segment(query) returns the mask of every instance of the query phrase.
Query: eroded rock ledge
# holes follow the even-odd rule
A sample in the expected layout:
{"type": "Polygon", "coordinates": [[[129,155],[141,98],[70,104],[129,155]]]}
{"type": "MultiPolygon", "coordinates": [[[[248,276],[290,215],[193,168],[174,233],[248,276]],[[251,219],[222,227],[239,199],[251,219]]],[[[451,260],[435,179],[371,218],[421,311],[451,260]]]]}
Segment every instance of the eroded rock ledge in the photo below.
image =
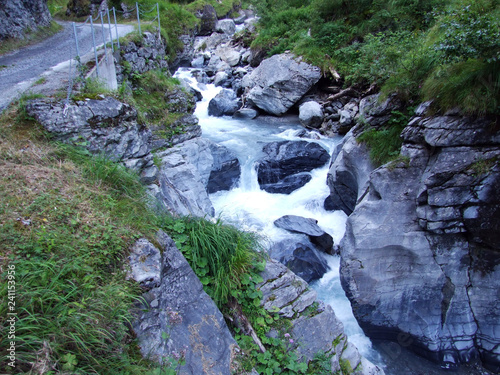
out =
{"type": "Polygon", "coordinates": [[[353,305],[355,315],[366,333],[373,338],[397,340],[400,333],[410,334],[412,349],[439,362],[451,364],[470,361],[480,358],[485,366],[494,371],[500,371],[500,309],[498,303],[500,284],[500,200],[500,136],[493,119],[455,116],[424,117],[421,109],[420,116],[413,118],[402,133],[403,143],[400,159],[369,172],[366,153],[361,152],[353,137],[347,139],[332,166],[330,184],[334,193],[347,189],[350,193],[348,201],[341,202],[349,209],[357,202],[347,222],[346,234],[341,244],[341,278],[343,286],[353,305]],[[343,174],[349,177],[342,182],[343,174]]]}

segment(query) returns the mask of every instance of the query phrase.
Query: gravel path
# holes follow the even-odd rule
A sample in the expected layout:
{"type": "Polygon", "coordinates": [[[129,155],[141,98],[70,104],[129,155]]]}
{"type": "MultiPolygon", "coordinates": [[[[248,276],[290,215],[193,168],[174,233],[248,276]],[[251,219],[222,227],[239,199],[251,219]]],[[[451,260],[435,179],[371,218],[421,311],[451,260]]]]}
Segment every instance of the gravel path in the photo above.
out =
{"type": "MultiPolygon", "coordinates": [[[[59,21],[63,28],[60,32],[37,44],[0,56],[0,113],[13,101],[25,91],[33,91],[40,92],[40,88],[32,85],[43,75],[46,81],[51,81],[47,89],[58,87],[63,87],[64,72],[66,72],[66,83],[68,78],[70,59],[76,56],[76,49],[72,23],[59,21]],[[60,73],[55,76],[55,72],[60,73]]],[[[85,55],[89,58],[93,56],[91,25],[81,23],[77,25],[80,54],[85,55]]],[[[133,31],[135,26],[129,25],[118,25],[118,35],[123,36],[133,31]]],[[[102,46],[103,42],[101,26],[94,26],[96,42],[102,46]]],[[[106,39],[109,43],[109,29],[106,25],[104,29],[106,39]]],[[[114,25],[112,25],[112,36],[116,37],[114,25]]]]}

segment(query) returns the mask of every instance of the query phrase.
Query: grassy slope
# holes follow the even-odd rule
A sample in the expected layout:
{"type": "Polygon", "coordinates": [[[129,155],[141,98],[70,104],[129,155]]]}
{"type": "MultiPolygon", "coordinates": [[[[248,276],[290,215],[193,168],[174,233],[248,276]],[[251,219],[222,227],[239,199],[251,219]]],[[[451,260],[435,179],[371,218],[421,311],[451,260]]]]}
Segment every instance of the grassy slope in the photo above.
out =
{"type": "Polygon", "coordinates": [[[483,0],[472,2],[464,0],[418,0],[412,1],[398,0],[386,1],[364,0],[310,0],[306,1],[288,0],[272,1],[252,0],[262,16],[259,33],[253,44],[254,48],[268,50],[270,54],[292,50],[322,68],[326,72],[333,68],[340,72],[345,81],[345,85],[365,86],[376,83],[386,95],[395,92],[408,101],[434,99],[437,109],[445,110],[458,106],[470,114],[499,113],[500,79],[500,2],[496,0],[483,0]]]}

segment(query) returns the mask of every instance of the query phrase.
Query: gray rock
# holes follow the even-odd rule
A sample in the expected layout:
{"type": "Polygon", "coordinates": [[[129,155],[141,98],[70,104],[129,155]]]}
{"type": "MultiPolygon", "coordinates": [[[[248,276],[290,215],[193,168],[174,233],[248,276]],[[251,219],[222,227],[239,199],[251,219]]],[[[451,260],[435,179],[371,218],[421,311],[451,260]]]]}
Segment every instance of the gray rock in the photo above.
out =
{"type": "Polygon", "coordinates": [[[353,134],[354,128],[344,138],[341,144],[338,145],[336,150],[332,156],[332,163],[329,171],[327,175],[327,184],[330,190],[330,195],[328,199],[328,209],[335,210],[342,210],[349,216],[354,209],[362,190],[368,181],[370,173],[373,171],[374,167],[370,160],[368,151],[364,145],[358,144],[353,134]]]}
{"type": "Polygon", "coordinates": [[[246,119],[253,119],[257,117],[258,115],[258,111],[254,109],[248,108],[242,108],[240,109],[234,113],[233,117],[237,118],[246,119]]]}
{"type": "Polygon", "coordinates": [[[307,282],[310,282],[321,278],[329,269],[326,261],[315,248],[312,244],[303,241],[304,243],[298,242],[294,240],[283,240],[270,247],[269,252],[270,257],[277,260],[288,267],[293,272],[307,282]]]}
{"type": "Polygon", "coordinates": [[[133,326],[142,354],[149,359],[161,363],[166,363],[169,358],[184,358],[185,364],[179,368],[180,373],[194,375],[207,373],[206,369],[210,369],[210,373],[217,374],[231,374],[231,360],[236,344],[229,331],[222,315],[208,295],[203,291],[203,287],[185,259],[176,247],[174,242],[165,233],[159,233],[159,241],[163,246],[163,253],[160,285],[144,295],[146,303],[135,311],[136,317],[133,326]]]}
{"type": "Polygon", "coordinates": [[[340,370],[340,361],[351,360],[358,357],[363,363],[363,367],[358,374],[369,375],[384,375],[383,371],[361,356],[353,345],[347,352],[348,346],[342,323],[337,319],[333,310],[329,305],[325,306],[323,302],[317,300],[316,292],[308,288],[308,284],[302,279],[289,270],[283,265],[272,259],[267,262],[265,270],[261,274],[263,282],[257,286],[263,292],[262,305],[267,311],[277,311],[283,318],[290,318],[290,325],[287,331],[281,332],[282,336],[287,332],[291,337],[283,339],[294,341],[288,343],[289,349],[294,351],[300,360],[311,361],[317,353],[323,353],[327,355],[332,355],[332,372],[340,370]]]}
{"type": "Polygon", "coordinates": [[[206,187],[209,194],[224,190],[229,190],[235,186],[239,180],[241,175],[241,167],[238,159],[234,153],[224,146],[213,143],[210,144],[210,149],[213,159],[213,164],[211,168],[210,175],[206,187]]]}
{"type": "Polygon", "coordinates": [[[238,100],[234,91],[227,89],[223,89],[220,93],[215,96],[209,103],[208,110],[209,115],[218,117],[226,115],[231,116],[238,110],[241,106],[238,100]]]}
{"type": "Polygon", "coordinates": [[[215,54],[221,58],[221,60],[228,64],[230,67],[234,67],[239,64],[239,63],[241,59],[241,54],[239,51],[232,47],[228,46],[220,46],[216,49],[215,54]]]}
{"type": "Polygon", "coordinates": [[[474,360],[479,356],[485,366],[496,371],[500,368],[500,355],[496,349],[500,344],[500,310],[490,302],[498,299],[499,282],[498,253],[500,247],[499,226],[500,199],[496,193],[500,185],[499,151],[500,139],[497,131],[491,131],[491,119],[454,116],[414,118],[403,131],[402,156],[409,160],[382,166],[371,173],[366,184],[360,184],[361,167],[352,168],[347,161],[356,159],[352,144],[349,153],[340,152],[334,165],[354,172],[360,190],[356,207],[348,219],[345,236],[341,243],[341,282],[352,304],[354,313],[365,332],[371,337],[398,340],[398,334],[407,335],[409,347],[433,360],[453,365],[474,360]]]}
{"type": "Polygon", "coordinates": [[[52,18],[47,5],[47,1],[43,0],[22,1],[14,0],[4,0],[0,5],[0,40],[11,38],[23,38],[27,31],[34,31],[41,27],[45,27],[50,25],[52,18]]]}
{"type": "Polygon", "coordinates": [[[312,142],[302,141],[283,141],[281,142],[273,142],[264,146],[263,151],[266,157],[258,161],[257,168],[258,180],[259,184],[264,190],[272,192],[279,192],[281,184],[283,187],[283,192],[288,193],[302,186],[311,179],[302,172],[308,172],[315,168],[321,167],[327,163],[329,159],[328,152],[318,144],[312,142]]]}
{"type": "Polygon", "coordinates": [[[217,22],[217,15],[215,10],[212,5],[205,5],[202,11],[198,34],[202,36],[212,34],[215,30],[217,22]]]}
{"type": "Polygon", "coordinates": [[[204,66],[205,62],[205,60],[203,56],[196,56],[191,62],[191,66],[194,68],[201,68],[204,66]]]}
{"type": "Polygon", "coordinates": [[[187,216],[189,215],[201,217],[207,216],[213,216],[215,212],[207,193],[199,171],[178,148],[174,148],[157,154],[162,160],[158,181],[159,181],[161,192],[161,202],[164,208],[170,212],[182,216],[187,216]]]}
{"type": "Polygon", "coordinates": [[[68,105],[65,109],[63,104],[42,99],[36,99],[27,104],[26,110],[48,131],[58,140],[72,144],[79,144],[85,140],[85,147],[92,153],[103,153],[113,160],[118,161],[141,158],[149,154],[150,150],[151,131],[136,123],[137,112],[127,104],[110,97],[106,97],[101,100],[87,100],[68,105]]]}
{"type": "Polygon", "coordinates": [[[140,239],[132,246],[130,255],[128,258],[130,267],[129,276],[131,278],[140,284],[144,288],[148,290],[159,286],[161,278],[161,255],[159,250],[146,239],[140,239]]]}
{"type": "Polygon", "coordinates": [[[217,72],[214,78],[213,84],[216,86],[223,86],[227,83],[229,79],[229,75],[225,72],[217,72]]]}
{"type": "Polygon", "coordinates": [[[215,31],[226,34],[227,35],[233,35],[235,32],[236,28],[234,20],[230,19],[221,19],[223,20],[219,20],[216,24],[215,31]]]}
{"type": "Polygon", "coordinates": [[[272,57],[263,61],[260,66],[244,77],[242,84],[247,91],[246,99],[257,107],[271,114],[277,115],[281,115],[288,111],[319,79],[321,75],[320,69],[301,61],[290,54],[281,54],[272,57]]]}
{"type": "Polygon", "coordinates": [[[320,104],[316,102],[312,101],[308,101],[299,106],[299,118],[302,125],[306,127],[317,128],[321,126],[324,117],[322,108],[320,104]]]}
{"type": "Polygon", "coordinates": [[[292,232],[305,234],[308,236],[312,243],[316,245],[318,249],[329,254],[333,254],[333,238],[327,233],[320,228],[317,224],[317,220],[293,215],[286,215],[274,221],[274,225],[278,227],[292,232]]]}

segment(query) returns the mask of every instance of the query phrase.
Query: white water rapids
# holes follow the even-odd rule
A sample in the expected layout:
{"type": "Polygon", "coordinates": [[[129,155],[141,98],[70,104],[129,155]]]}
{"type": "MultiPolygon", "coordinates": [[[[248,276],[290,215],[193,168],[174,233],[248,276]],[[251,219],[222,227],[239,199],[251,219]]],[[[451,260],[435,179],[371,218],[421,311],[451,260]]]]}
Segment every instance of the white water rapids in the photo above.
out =
{"type": "MultiPolygon", "coordinates": [[[[273,141],[294,140],[305,140],[318,143],[332,154],[336,145],[341,141],[341,137],[333,138],[307,139],[296,136],[301,129],[297,119],[284,122],[267,121],[259,119],[247,120],[208,116],[208,102],[222,89],[211,84],[199,84],[191,75],[191,69],[180,68],[174,76],[188,81],[191,86],[202,92],[203,100],[197,104],[195,112],[199,120],[204,137],[225,146],[236,154],[241,164],[242,173],[238,186],[229,191],[223,191],[209,195],[218,216],[244,230],[255,231],[272,243],[293,236],[290,232],[276,227],[272,222],[284,215],[295,215],[318,220],[318,225],[333,237],[337,245],[344,234],[347,216],[341,211],[330,212],[323,209],[323,203],[329,192],[326,182],[328,165],[311,171],[312,179],[306,185],[288,195],[267,193],[259,188],[255,166],[256,161],[263,155],[262,148],[265,144],[273,141]]],[[[350,304],[340,284],[339,273],[340,257],[326,256],[330,269],[321,279],[311,284],[317,292],[320,299],[332,306],[338,318],[343,322],[349,341],[356,345],[360,353],[375,363],[380,364],[380,358],[354,318],[350,304]]]]}

